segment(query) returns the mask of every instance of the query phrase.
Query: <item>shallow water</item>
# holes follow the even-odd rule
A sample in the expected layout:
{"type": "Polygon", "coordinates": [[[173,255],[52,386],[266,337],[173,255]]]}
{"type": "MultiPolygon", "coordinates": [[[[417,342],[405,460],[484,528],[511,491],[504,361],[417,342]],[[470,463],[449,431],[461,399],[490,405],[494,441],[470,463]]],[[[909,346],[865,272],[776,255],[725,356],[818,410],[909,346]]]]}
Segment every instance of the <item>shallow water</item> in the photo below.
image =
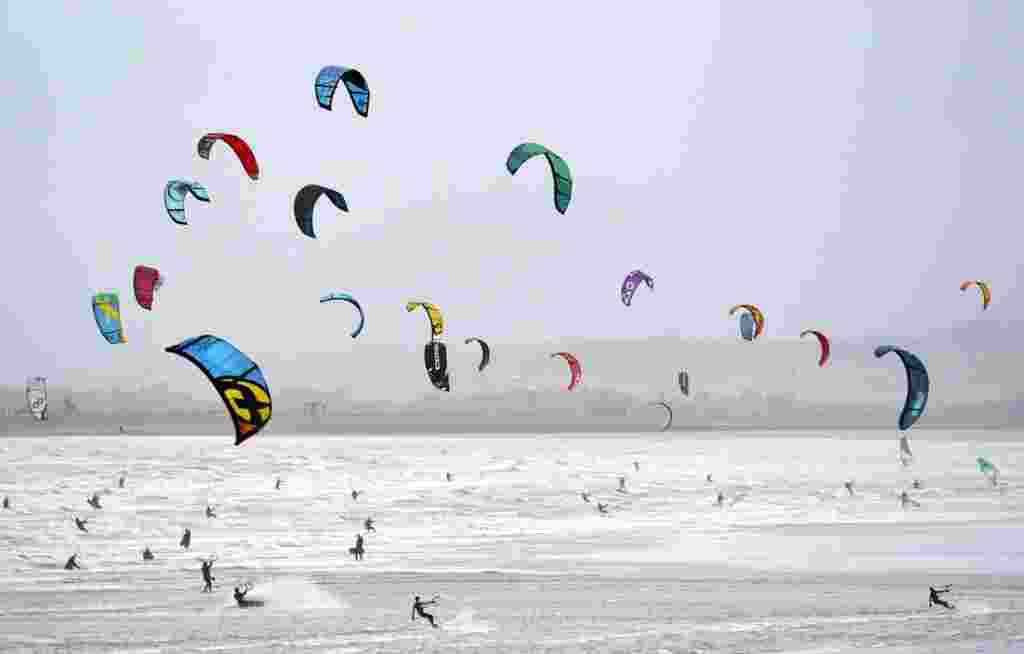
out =
{"type": "Polygon", "coordinates": [[[65,437],[0,439],[0,493],[12,496],[13,509],[0,514],[0,649],[7,651],[82,651],[563,652],[944,651],[1019,651],[1014,639],[1023,633],[1024,496],[1014,471],[1024,449],[1014,438],[916,437],[914,464],[905,469],[896,462],[896,442],[865,432],[862,438],[705,435],[701,438],[655,435],[536,437],[264,437],[234,448],[229,437],[65,437]],[[438,631],[408,618],[413,594],[440,595],[438,631]],[[927,584],[954,583],[955,613],[927,610],[927,584]],[[266,606],[242,610],[233,605],[230,586],[250,580],[266,606]],[[366,560],[355,563],[347,551],[368,515],[379,531],[366,535],[366,560]],[[914,478],[923,481],[919,509],[902,510],[895,498],[914,478]],[[202,594],[198,558],[216,555],[214,594],[202,594]],[[976,469],[979,454],[1003,468],[1002,486],[994,489],[976,469]],[[580,500],[582,490],[611,506],[607,516],[580,500]],[[83,571],[65,572],[61,565],[72,552],[79,552],[83,571]],[[185,526],[193,531],[191,552],[176,546],[185,526]],[[75,530],[73,516],[89,517],[88,535],[75,530]],[[95,511],[84,501],[98,491],[104,508],[95,511]],[[138,554],[148,544],[158,558],[145,563],[138,554]],[[841,486],[845,479],[856,480],[854,497],[841,486]],[[616,492],[619,475],[627,477],[627,493],[616,492]],[[203,516],[207,503],[216,506],[217,519],[203,516]],[[713,503],[719,489],[728,499],[722,508],[713,503]],[[115,488],[120,473],[128,475],[125,489],[115,488]]]}

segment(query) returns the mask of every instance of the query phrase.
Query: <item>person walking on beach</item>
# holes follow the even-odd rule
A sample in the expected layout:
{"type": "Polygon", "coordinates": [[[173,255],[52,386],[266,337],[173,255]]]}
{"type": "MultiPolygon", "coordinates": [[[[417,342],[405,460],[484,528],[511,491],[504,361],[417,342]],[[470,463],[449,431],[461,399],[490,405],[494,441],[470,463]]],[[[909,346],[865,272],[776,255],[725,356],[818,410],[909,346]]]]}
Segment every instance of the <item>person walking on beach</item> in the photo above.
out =
{"type": "Polygon", "coordinates": [[[354,557],[356,561],[362,561],[365,552],[364,545],[364,540],[362,534],[357,534],[354,547],[350,548],[349,551],[354,557]]]}
{"type": "Polygon", "coordinates": [[[211,557],[210,559],[201,559],[201,572],[204,582],[204,586],[201,592],[212,592],[212,584],[215,579],[212,575],[212,567],[215,557],[211,557]]]}

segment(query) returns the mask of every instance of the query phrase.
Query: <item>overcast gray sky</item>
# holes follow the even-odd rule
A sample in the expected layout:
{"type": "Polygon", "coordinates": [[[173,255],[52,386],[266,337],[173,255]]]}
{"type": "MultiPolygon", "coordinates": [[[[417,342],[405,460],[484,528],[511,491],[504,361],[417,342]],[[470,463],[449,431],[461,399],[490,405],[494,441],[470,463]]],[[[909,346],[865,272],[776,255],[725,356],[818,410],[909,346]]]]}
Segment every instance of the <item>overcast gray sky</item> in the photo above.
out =
{"type": "Polygon", "coordinates": [[[793,338],[804,328],[818,328],[844,339],[876,333],[909,334],[978,318],[980,301],[956,290],[964,277],[990,279],[996,297],[984,319],[1019,329],[1021,99],[1023,4],[1011,2],[750,2],[510,3],[139,3],[7,3],[3,58],[0,140],[6,163],[6,246],[0,259],[5,295],[0,334],[5,344],[3,382],[89,370],[206,383],[161,348],[205,331],[225,337],[255,358],[272,357],[269,381],[325,371],[283,370],[290,356],[397,342],[419,347],[428,333],[423,315],[404,313],[407,298],[432,300],[444,310],[451,343],[472,335],[518,344],[566,337],[735,336],[736,323],[725,315],[733,303],[756,302],[767,314],[766,338],[793,338]],[[356,117],[345,97],[328,113],[313,102],[313,77],[328,63],[362,70],[373,92],[369,119],[356,117]],[[532,160],[513,178],[503,168],[509,149],[526,139],[543,143],[567,159],[576,181],[568,214],[555,213],[547,166],[532,160]],[[334,187],[346,195],[350,214],[319,206],[316,242],[299,234],[290,212],[295,191],[308,182],[334,187]],[[188,227],[172,225],[162,207],[163,184],[173,177],[197,178],[211,190],[212,205],[190,203],[188,227]],[[251,143],[263,172],[253,183],[222,144],[207,162],[195,156],[196,140],[207,131],[234,131],[251,143]],[[128,344],[111,347],[98,335],[89,306],[92,292],[119,290],[128,344]],[[151,314],[136,307],[130,274],[137,263],[157,266],[169,279],[151,314]],[[367,307],[367,331],[354,343],[347,335],[354,316],[345,305],[320,306],[318,297],[331,290],[351,292],[367,307]],[[629,309],[618,301],[619,283],[635,267],[654,275],[654,294],[641,288],[629,309]]]}

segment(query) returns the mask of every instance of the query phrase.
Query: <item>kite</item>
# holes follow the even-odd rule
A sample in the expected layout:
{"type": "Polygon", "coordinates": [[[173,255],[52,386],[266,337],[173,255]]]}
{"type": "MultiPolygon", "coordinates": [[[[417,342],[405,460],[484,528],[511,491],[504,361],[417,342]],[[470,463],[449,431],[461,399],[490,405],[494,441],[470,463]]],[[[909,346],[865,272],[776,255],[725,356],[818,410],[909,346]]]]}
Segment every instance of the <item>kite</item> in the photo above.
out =
{"type": "Polygon", "coordinates": [[[978,280],[968,280],[961,283],[960,288],[961,291],[965,291],[972,286],[976,286],[981,290],[983,305],[983,310],[987,309],[991,300],[991,293],[989,285],[985,282],[978,280]]]}
{"type": "Polygon", "coordinates": [[[544,155],[549,164],[554,181],[554,202],[556,210],[561,214],[565,214],[571,199],[573,182],[569,167],[563,159],[542,145],[527,142],[516,146],[510,153],[506,163],[506,168],[510,174],[515,175],[522,164],[536,155],[544,155]]]}
{"type": "Polygon", "coordinates": [[[189,194],[198,201],[209,203],[210,197],[207,189],[199,182],[176,179],[168,182],[165,187],[164,202],[166,211],[173,222],[180,225],[188,225],[185,215],[185,200],[189,194]]]}
{"type": "Polygon", "coordinates": [[[259,167],[253,152],[248,144],[241,138],[235,135],[226,133],[210,133],[205,135],[199,140],[197,148],[199,157],[209,160],[211,150],[215,142],[222,141],[231,148],[239,160],[248,176],[255,181],[259,179],[259,167]]]}
{"type": "Polygon", "coordinates": [[[728,315],[731,316],[739,309],[746,309],[753,319],[756,328],[753,334],[748,340],[752,340],[758,337],[762,334],[764,326],[764,316],[760,309],[751,304],[740,304],[731,308],[728,315]]]}
{"type": "Polygon", "coordinates": [[[650,406],[660,406],[665,408],[668,412],[668,419],[660,431],[666,431],[671,428],[673,421],[674,416],[673,411],[671,407],[668,403],[661,401],[656,402],[652,402],[650,406]]]}
{"type": "Polygon", "coordinates": [[[621,299],[624,305],[630,306],[634,293],[642,281],[653,291],[654,283],[654,279],[647,274],[639,270],[634,270],[627,275],[624,280],[621,287],[621,299]]]}
{"type": "Polygon", "coordinates": [[[899,417],[899,430],[907,430],[921,417],[925,409],[929,392],[929,378],[926,368],[919,358],[905,350],[887,345],[877,347],[874,351],[874,355],[879,358],[891,352],[895,352],[900,358],[905,368],[908,388],[904,406],[899,417]]]}
{"type": "Polygon", "coordinates": [[[365,314],[362,308],[356,299],[349,294],[343,293],[332,292],[320,298],[320,303],[326,303],[336,301],[344,301],[353,305],[359,313],[360,319],[359,323],[355,329],[351,334],[351,338],[355,338],[360,334],[364,327],[365,323],[365,314]]]}
{"type": "Polygon", "coordinates": [[[684,396],[688,397],[690,392],[690,380],[689,375],[687,371],[681,371],[678,375],[678,380],[679,386],[681,391],[684,396]]]}
{"type": "Polygon", "coordinates": [[[571,374],[571,380],[566,390],[571,391],[577,386],[581,378],[582,372],[580,364],[576,357],[572,354],[567,352],[557,352],[550,354],[550,357],[562,357],[569,366],[571,374]]]}
{"type": "Polygon", "coordinates": [[[450,392],[451,388],[451,380],[447,368],[447,350],[445,344],[439,341],[432,340],[425,345],[424,354],[425,365],[429,380],[437,389],[450,392]]]}
{"type": "Polygon", "coordinates": [[[809,334],[811,334],[815,336],[819,342],[821,348],[821,352],[819,360],[819,367],[824,366],[827,361],[828,361],[830,353],[830,342],[824,334],[815,330],[806,330],[800,333],[801,338],[809,334]]]}
{"type": "Polygon", "coordinates": [[[268,424],[272,413],[272,402],[267,382],[258,365],[227,341],[212,335],[201,335],[183,341],[179,344],[167,347],[164,351],[183,357],[198,367],[206,376],[220,395],[234,423],[237,446],[256,434],[268,424]]]}
{"type": "Polygon", "coordinates": [[[993,486],[997,486],[998,484],[999,469],[993,464],[983,457],[977,457],[976,461],[980,472],[988,477],[993,486]]]}
{"type": "Polygon", "coordinates": [[[444,325],[442,315],[439,309],[436,305],[427,302],[413,301],[409,301],[406,305],[407,312],[411,312],[421,307],[425,310],[431,327],[431,340],[442,335],[444,325]]]}
{"type": "Polygon", "coordinates": [[[135,297],[139,306],[147,310],[151,310],[156,293],[161,287],[165,281],[157,269],[140,265],[134,269],[133,281],[133,285],[135,297]]]}
{"type": "Polygon", "coordinates": [[[48,417],[48,402],[46,380],[44,377],[34,377],[28,379],[26,383],[26,399],[29,410],[35,419],[39,421],[46,421],[48,417]]]}
{"type": "Polygon", "coordinates": [[[97,326],[102,336],[111,344],[126,343],[124,335],[119,306],[119,297],[117,293],[112,293],[96,293],[92,299],[92,308],[97,326]]]}
{"type": "Polygon", "coordinates": [[[465,339],[464,343],[467,345],[472,342],[476,342],[480,345],[482,357],[480,362],[478,365],[478,371],[482,372],[490,362],[491,354],[489,345],[481,339],[474,337],[465,339]]]}
{"type": "Polygon", "coordinates": [[[356,112],[363,117],[367,117],[369,112],[370,92],[368,85],[364,77],[358,70],[336,66],[326,66],[319,71],[314,82],[314,91],[317,102],[320,107],[329,111],[332,110],[333,100],[339,82],[344,84],[356,112]]]}
{"type": "Polygon", "coordinates": [[[299,228],[304,234],[311,238],[316,238],[313,226],[313,212],[315,204],[321,195],[325,195],[338,210],[348,212],[346,200],[340,193],[332,189],[317,185],[307,185],[300,189],[296,195],[294,203],[294,215],[299,228]]]}

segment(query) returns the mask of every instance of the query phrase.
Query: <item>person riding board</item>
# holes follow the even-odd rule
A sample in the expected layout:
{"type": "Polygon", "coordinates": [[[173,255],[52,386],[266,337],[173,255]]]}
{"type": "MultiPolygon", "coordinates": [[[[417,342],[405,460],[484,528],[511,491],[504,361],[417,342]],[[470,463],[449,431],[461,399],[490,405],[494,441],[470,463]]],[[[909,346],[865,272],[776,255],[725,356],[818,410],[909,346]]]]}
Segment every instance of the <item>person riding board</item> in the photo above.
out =
{"type": "Polygon", "coordinates": [[[77,561],[78,554],[76,553],[71,555],[65,564],[64,567],[65,570],[81,569],[77,561]]]}
{"type": "Polygon", "coordinates": [[[186,549],[190,549],[191,537],[191,532],[189,528],[185,528],[185,529],[179,543],[180,546],[186,549]]]}
{"type": "Polygon", "coordinates": [[[585,503],[590,503],[590,496],[588,492],[584,491],[582,492],[581,493],[581,497],[585,503]]]}
{"type": "Polygon", "coordinates": [[[201,592],[212,592],[212,584],[215,579],[212,575],[212,567],[213,563],[216,559],[216,557],[212,557],[209,559],[201,559],[201,572],[204,582],[204,586],[201,592]]]}
{"type": "Polygon", "coordinates": [[[450,472],[446,472],[445,474],[446,480],[447,482],[451,482],[453,479],[453,477],[451,473],[450,472]]]}
{"type": "Polygon", "coordinates": [[[725,496],[723,492],[719,491],[716,498],[715,502],[717,506],[722,507],[724,504],[725,500],[725,496]]]}
{"type": "Polygon", "coordinates": [[[205,510],[205,514],[207,518],[216,518],[217,516],[212,506],[208,505],[207,505],[205,510]]]}
{"type": "Polygon", "coordinates": [[[921,507],[921,504],[911,498],[906,490],[902,490],[900,496],[900,503],[902,508],[906,508],[908,504],[915,507],[921,507]]]}
{"type": "Polygon", "coordinates": [[[361,491],[353,490],[351,492],[351,496],[353,501],[356,501],[361,491]]]}
{"type": "Polygon", "coordinates": [[[929,609],[934,605],[942,606],[948,609],[955,609],[954,605],[945,600],[941,599],[939,595],[951,592],[951,586],[948,585],[938,589],[929,586],[929,609]]]}
{"type": "Polygon", "coordinates": [[[147,561],[154,559],[154,555],[148,544],[142,552],[142,559],[147,561]]]}
{"type": "Polygon", "coordinates": [[[118,480],[118,486],[121,490],[125,487],[125,482],[126,478],[125,475],[121,475],[118,480]]]}
{"type": "Polygon", "coordinates": [[[278,477],[275,481],[275,490],[280,490],[282,482],[283,481],[279,478],[278,477]]]}
{"type": "Polygon", "coordinates": [[[88,523],[88,519],[81,519],[76,516],[73,520],[76,526],[79,530],[88,534],[88,530],[85,525],[88,523]]]}
{"type": "Polygon", "coordinates": [[[607,514],[607,510],[608,506],[606,503],[597,502],[597,509],[599,513],[603,514],[607,514]]]}
{"type": "Polygon", "coordinates": [[[623,476],[619,476],[618,479],[619,486],[617,492],[623,493],[627,493],[626,484],[626,478],[623,476]]]}
{"type": "Polygon", "coordinates": [[[102,507],[100,502],[100,498],[98,493],[94,493],[91,498],[87,499],[87,503],[91,506],[96,509],[101,509],[102,507]]]}
{"type": "Polygon", "coordinates": [[[435,619],[433,615],[424,611],[424,607],[437,604],[437,595],[431,601],[423,601],[418,595],[414,597],[414,602],[412,608],[411,620],[415,621],[418,616],[428,620],[432,627],[436,628],[440,626],[436,624],[435,619]]]}
{"type": "Polygon", "coordinates": [[[844,486],[848,492],[850,496],[854,495],[853,484],[855,483],[851,480],[844,482],[844,486]]]}
{"type": "Polygon", "coordinates": [[[354,557],[356,561],[360,561],[363,557],[365,552],[364,547],[364,542],[362,534],[357,534],[354,547],[350,548],[349,551],[354,557]]]}
{"type": "Polygon", "coordinates": [[[246,599],[246,595],[252,590],[253,586],[246,582],[243,586],[234,588],[233,596],[239,607],[243,608],[251,606],[261,606],[264,601],[246,599]]]}
{"type": "Polygon", "coordinates": [[[3,509],[10,509],[10,501],[8,496],[4,496],[3,501],[3,509]]]}
{"type": "Polygon", "coordinates": [[[364,530],[368,532],[376,532],[374,525],[374,521],[372,517],[367,517],[364,521],[364,530]]]}

